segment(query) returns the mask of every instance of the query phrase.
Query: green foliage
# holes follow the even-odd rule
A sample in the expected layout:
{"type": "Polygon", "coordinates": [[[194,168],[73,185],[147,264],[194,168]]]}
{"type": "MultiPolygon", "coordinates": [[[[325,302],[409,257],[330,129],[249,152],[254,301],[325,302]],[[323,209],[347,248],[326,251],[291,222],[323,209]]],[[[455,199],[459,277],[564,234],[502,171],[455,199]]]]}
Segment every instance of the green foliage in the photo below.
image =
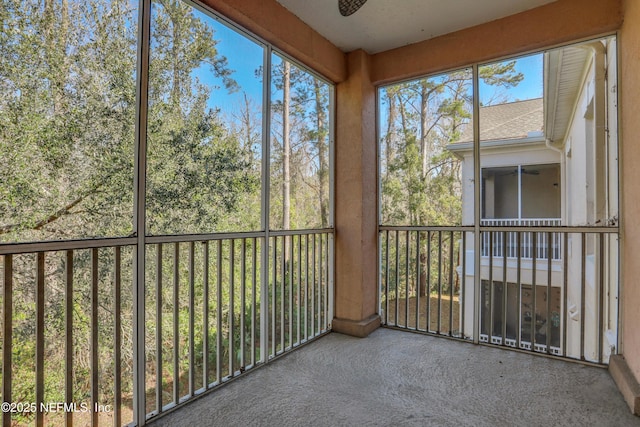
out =
{"type": "MultiPolygon", "coordinates": [[[[462,162],[448,146],[459,141],[465,126],[470,126],[472,115],[472,82],[470,72],[463,70],[386,87],[381,94],[383,113],[381,144],[381,223],[387,225],[440,226],[462,225],[463,212],[462,199],[462,162]]],[[[423,296],[435,292],[457,291],[456,274],[452,274],[452,266],[458,264],[461,236],[440,235],[435,233],[421,233],[420,256],[418,260],[416,253],[406,255],[417,246],[416,236],[412,234],[410,241],[392,233],[389,244],[383,243],[383,259],[390,259],[383,266],[383,292],[390,291],[384,298],[407,298],[418,293],[423,296]],[[420,278],[416,276],[417,264],[420,268],[420,278]]],[[[515,71],[515,61],[480,67],[480,78],[487,84],[508,87],[517,85],[524,77],[515,71]]]]}
{"type": "MultiPolygon", "coordinates": [[[[329,86],[318,78],[290,63],[290,76],[289,87],[290,93],[288,117],[290,124],[290,132],[288,136],[290,143],[289,163],[290,169],[290,190],[289,217],[291,229],[317,228],[329,226],[329,86]]],[[[272,117],[271,154],[272,158],[271,181],[271,210],[270,215],[272,227],[282,229],[284,222],[284,197],[283,192],[284,170],[284,138],[283,129],[284,101],[283,97],[284,81],[283,77],[285,60],[274,55],[274,66],[272,72],[273,89],[272,94],[272,117]]]]}
{"type": "MultiPolygon", "coordinates": [[[[381,138],[382,168],[382,192],[381,197],[382,223],[392,225],[460,225],[462,221],[462,200],[461,161],[446,146],[458,142],[464,128],[470,125],[472,113],[471,77],[469,71],[461,70],[431,78],[425,78],[388,87],[382,93],[382,103],[386,110],[381,128],[385,130],[381,138]]],[[[523,74],[515,72],[515,61],[496,64],[480,67],[480,78],[487,84],[507,87],[516,86],[523,78],[523,74]]]]}
{"type": "MultiPolygon", "coordinates": [[[[134,169],[137,110],[136,88],[138,31],[136,3],[129,0],[0,0],[0,199],[0,243],[126,236],[133,234],[134,169]]],[[[260,134],[254,126],[263,122],[247,95],[238,120],[232,111],[217,111],[212,101],[220,92],[240,90],[226,59],[220,53],[212,21],[188,4],[177,0],[156,0],[152,4],[148,105],[146,162],[147,191],[145,196],[148,235],[260,230],[262,156],[260,134]],[[211,78],[220,79],[222,88],[211,83],[211,78]]],[[[204,323],[204,282],[201,244],[197,245],[194,290],[195,306],[190,306],[188,253],[182,243],[178,272],[178,307],[173,306],[172,255],[166,248],[162,267],[161,320],[155,312],[156,259],[149,254],[146,275],[146,325],[147,387],[153,392],[156,354],[155,328],[161,325],[165,387],[176,376],[182,390],[188,376],[190,344],[196,348],[196,369],[203,369],[203,338],[208,337],[210,367],[218,355],[227,371],[230,348],[240,349],[240,333],[229,336],[230,324],[240,325],[243,306],[238,293],[250,289],[250,277],[242,284],[238,242],[233,264],[226,240],[220,266],[210,258],[209,298],[210,308],[209,329],[195,328],[193,343],[189,342],[191,316],[198,326],[204,323]],[[178,330],[178,372],[173,373],[173,326],[178,330]],[[214,292],[218,271],[223,280],[220,296],[214,292]],[[217,303],[223,308],[220,320],[212,312],[217,303]],[[214,343],[221,341],[220,355],[214,343]],[[174,326],[174,308],[179,318],[174,326]]],[[[328,225],[329,187],[329,86],[293,65],[291,154],[292,186],[291,226],[297,228],[328,225]]],[[[35,401],[35,255],[29,254],[14,257],[13,401],[35,401]]],[[[45,283],[45,401],[64,401],[66,301],[65,252],[46,252],[45,283]]],[[[73,393],[75,402],[88,402],[91,394],[92,250],[76,250],[73,255],[73,393]]],[[[114,257],[112,248],[98,250],[98,362],[101,404],[113,402],[115,336],[114,257]]],[[[126,405],[131,403],[133,384],[133,248],[123,248],[121,275],[122,391],[126,405]]],[[[274,136],[272,185],[281,185],[282,149],[274,136]]],[[[282,200],[275,197],[270,215],[281,216],[282,200]]],[[[250,298],[244,303],[245,327],[251,324],[250,298]]],[[[282,108],[273,101],[274,122],[281,120],[282,108]]],[[[261,311],[259,289],[256,296],[257,316],[261,311]]],[[[255,274],[260,282],[260,260],[255,274]]],[[[247,241],[247,251],[253,250],[253,243],[247,241]]],[[[232,368],[240,368],[238,357],[232,368]]]]}

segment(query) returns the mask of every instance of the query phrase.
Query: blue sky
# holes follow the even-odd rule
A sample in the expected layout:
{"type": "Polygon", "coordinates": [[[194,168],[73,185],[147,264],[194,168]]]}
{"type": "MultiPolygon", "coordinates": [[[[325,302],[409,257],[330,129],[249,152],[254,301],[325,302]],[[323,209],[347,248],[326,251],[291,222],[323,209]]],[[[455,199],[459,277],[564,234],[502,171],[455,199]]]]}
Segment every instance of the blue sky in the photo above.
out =
{"type": "MultiPolygon", "coordinates": [[[[225,89],[221,79],[212,75],[207,64],[194,71],[194,75],[198,77],[201,82],[215,87],[209,101],[210,107],[220,109],[224,112],[230,112],[236,110],[241,104],[245,93],[254,101],[254,105],[260,106],[262,102],[262,79],[256,76],[256,71],[262,66],[263,54],[263,47],[243,35],[238,33],[200,11],[194,11],[203,21],[213,28],[219,54],[227,58],[228,68],[234,71],[232,77],[240,87],[238,91],[231,93],[225,89]]],[[[543,97],[543,54],[536,54],[516,59],[516,71],[523,74],[524,78],[516,87],[508,88],[489,86],[481,81],[479,91],[481,104],[508,102],[543,97]]]]}
{"type": "Polygon", "coordinates": [[[263,47],[201,12],[194,10],[194,14],[208,25],[214,29],[214,37],[217,42],[216,47],[220,56],[224,56],[227,60],[227,67],[233,71],[232,78],[238,83],[239,89],[230,93],[224,86],[222,79],[213,75],[208,64],[204,64],[194,71],[193,75],[199,79],[201,83],[214,87],[209,102],[210,108],[218,108],[223,112],[236,111],[243,102],[244,92],[248,95],[258,107],[262,104],[262,83],[261,78],[256,76],[256,72],[262,66],[263,58],[263,47]]]}
{"type": "Polygon", "coordinates": [[[543,96],[543,54],[536,54],[524,57],[517,58],[515,69],[523,74],[524,78],[517,86],[508,89],[489,86],[481,82],[479,89],[481,103],[485,105],[495,96],[506,97],[508,102],[538,98],[543,96]]]}

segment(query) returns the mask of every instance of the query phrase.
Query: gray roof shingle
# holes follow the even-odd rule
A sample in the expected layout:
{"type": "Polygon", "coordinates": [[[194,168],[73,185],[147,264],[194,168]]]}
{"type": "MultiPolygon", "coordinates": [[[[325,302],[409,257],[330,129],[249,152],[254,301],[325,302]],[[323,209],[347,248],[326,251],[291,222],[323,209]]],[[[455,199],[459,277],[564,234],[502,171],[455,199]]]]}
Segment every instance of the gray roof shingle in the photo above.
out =
{"type": "MultiPolygon", "coordinates": [[[[543,113],[543,98],[529,99],[531,100],[519,101],[483,107],[480,108],[480,139],[484,141],[503,140],[526,138],[532,132],[539,132],[543,131],[544,118],[543,113]]],[[[462,134],[460,139],[457,143],[473,142],[473,126],[469,123],[462,134]]]]}

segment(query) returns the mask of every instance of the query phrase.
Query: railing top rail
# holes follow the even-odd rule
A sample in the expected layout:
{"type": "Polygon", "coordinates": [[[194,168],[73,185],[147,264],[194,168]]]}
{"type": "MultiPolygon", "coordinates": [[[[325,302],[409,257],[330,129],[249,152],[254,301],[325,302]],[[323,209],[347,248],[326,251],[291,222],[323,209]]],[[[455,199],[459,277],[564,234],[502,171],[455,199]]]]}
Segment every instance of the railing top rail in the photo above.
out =
{"type": "Polygon", "coordinates": [[[145,242],[149,244],[168,243],[193,242],[197,242],[217,240],[238,239],[244,238],[263,237],[266,233],[263,231],[251,231],[249,232],[226,232],[216,233],[194,234],[165,235],[147,236],[145,242]]]}
{"type": "Polygon", "coordinates": [[[550,226],[483,226],[481,225],[480,230],[482,232],[533,232],[542,233],[546,232],[559,233],[594,233],[598,234],[617,233],[620,229],[616,226],[550,226]]]}
{"type": "MultiPolygon", "coordinates": [[[[134,236],[127,237],[93,238],[72,240],[5,243],[0,243],[0,255],[75,250],[122,246],[131,246],[136,244],[138,239],[134,236]]],[[[145,242],[149,244],[191,242],[199,242],[221,240],[265,237],[265,231],[251,231],[249,232],[233,232],[198,234],[162,235],[145,237],[145,242]]],[[[269,234],[273,236],[298,235],[304,235],[330,233],[334,232],[334,228],[317,228],[319,229],[285,230],[270,231],[269,234]]]]}
{"type": "Polygon", "coordinates": [[[272,236],[300,235],[321,234],[333,233],[335,231],[334,228],[318,228],[316,229],[306,229],[284,230],[272,230],[268,233],[272,236]]]}
{"type": "Polygon", "coordinates": [[[379,225],[379,231],[430,231],[473,231],[475,227],[471,226],[399,226],[379,225]]]}
{"type": "Polygon", "coordinates": [[[0,244],[0,255],[43,252],[87,249],[108,247],[136,245],[137,237],[117,237],[115,238],[108,238],[86,239],[58,241],[31,242],[23,243],[12,243],[0,244]]]}
{"type": "MultiPolygon", "coordinates": [[[[547,225],[535,226],[513,225],[509,226],[494,226],[480,225],[480,231],[485,232],[535,232],[542,233],[547,232],[560,233],[597,233],[602,234],[619,232],[619,227],[615,226],[551,226],[547,225]]],[[[470,231],[474,231],[474,226],[390,226],[380,225],[378,231],[470,231]]]]}

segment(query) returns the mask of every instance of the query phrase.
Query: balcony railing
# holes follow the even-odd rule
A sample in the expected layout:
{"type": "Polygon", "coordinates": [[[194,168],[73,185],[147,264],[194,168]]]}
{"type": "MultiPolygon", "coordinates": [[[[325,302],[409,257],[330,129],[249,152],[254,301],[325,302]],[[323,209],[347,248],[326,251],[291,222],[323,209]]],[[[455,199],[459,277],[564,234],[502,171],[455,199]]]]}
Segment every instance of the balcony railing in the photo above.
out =
{"type": "MultiPolygon", "coordinates": [[[[560,233],[552,233],[550,238],[547,233],[538,233],[536,237],[536,241],[534,245],[532,232],[525,232],[520,234],[521,241],[520,246],[520,257],[526,259],[533,259],[534,246],[536,251],[535,258],[540,259],[547,259],[551,254],[551,259],[556,260],[560,260],[562,255],[561,238],[560,233]]],[[[518,253],[517,232],[507,232],[506,236],[502,233],[483,233],[481,251],[483,257],[488,257],[490,253],[495,257],[503,257],[503,253],[506,247],[507,258],[518,258],[518,253]]],[[[481,226],[491,226],[510,227],[527,226],[531,227],[546,226],[556,227],[561,225],[561,219],[557,218],[542,218],[538,219],[481,219],[481,226]]]]}
{"type": "Polygon", "coordinates": [[[383,324],[417,331],[462,338],[471,334],[471,330],[465,330],[465,299],[461,297],[467,281],[465,255],[469,247],[469,238],[474,227],[380,227],[381,287],[381,309],[383,324]]]}
{"type": "Polygon", "coordinates": [[[171,409],[329,331],[331,327],[333,291],[333,229],[145,237],[145,263],[135,260],[138,238],[106,239],[9,245],[0,246],[3,321],[2,354],[2,401],[16,404],[15,411],[3,411],[3,425],[42,424],[109,425],[136,424],[136,410],[144,411],[148,419],[171,409]],[[144,304],[136,307],[134,279],[139,265],[145,265],[144,304]],[[136,336],[136,310],[144,312],[144,336],[136,336]],[[144,373],[136,369],[137,356],[144,359],[144,373]],[[65,405],[66,410],[47,410],[51,403],[65,405]],[[144,382],[144,396],[137,392],[139,380],[144,382]],[[144,354],[135,356],[141,347],[144,354]]]}
{"type": "Polygon", "coordinates": [[[477,227],[380,226],[380,309],[383,325],[507,347],[605,365],[610,355],[617,351],[618,287],[618,229],[614,227],[559,227],[547,225],[510,227],[502,225],[481,225],[479,242],[475,241],[477,227]],[[549,245],[541,252],[537,245],[551,242],[551,257],[547,257],[549,245]],[[480,258],[475,256],[475,247],[480,247],[480,258]],[[513,239],[513,249],[509,249],[509,239],[513,239]]]}

